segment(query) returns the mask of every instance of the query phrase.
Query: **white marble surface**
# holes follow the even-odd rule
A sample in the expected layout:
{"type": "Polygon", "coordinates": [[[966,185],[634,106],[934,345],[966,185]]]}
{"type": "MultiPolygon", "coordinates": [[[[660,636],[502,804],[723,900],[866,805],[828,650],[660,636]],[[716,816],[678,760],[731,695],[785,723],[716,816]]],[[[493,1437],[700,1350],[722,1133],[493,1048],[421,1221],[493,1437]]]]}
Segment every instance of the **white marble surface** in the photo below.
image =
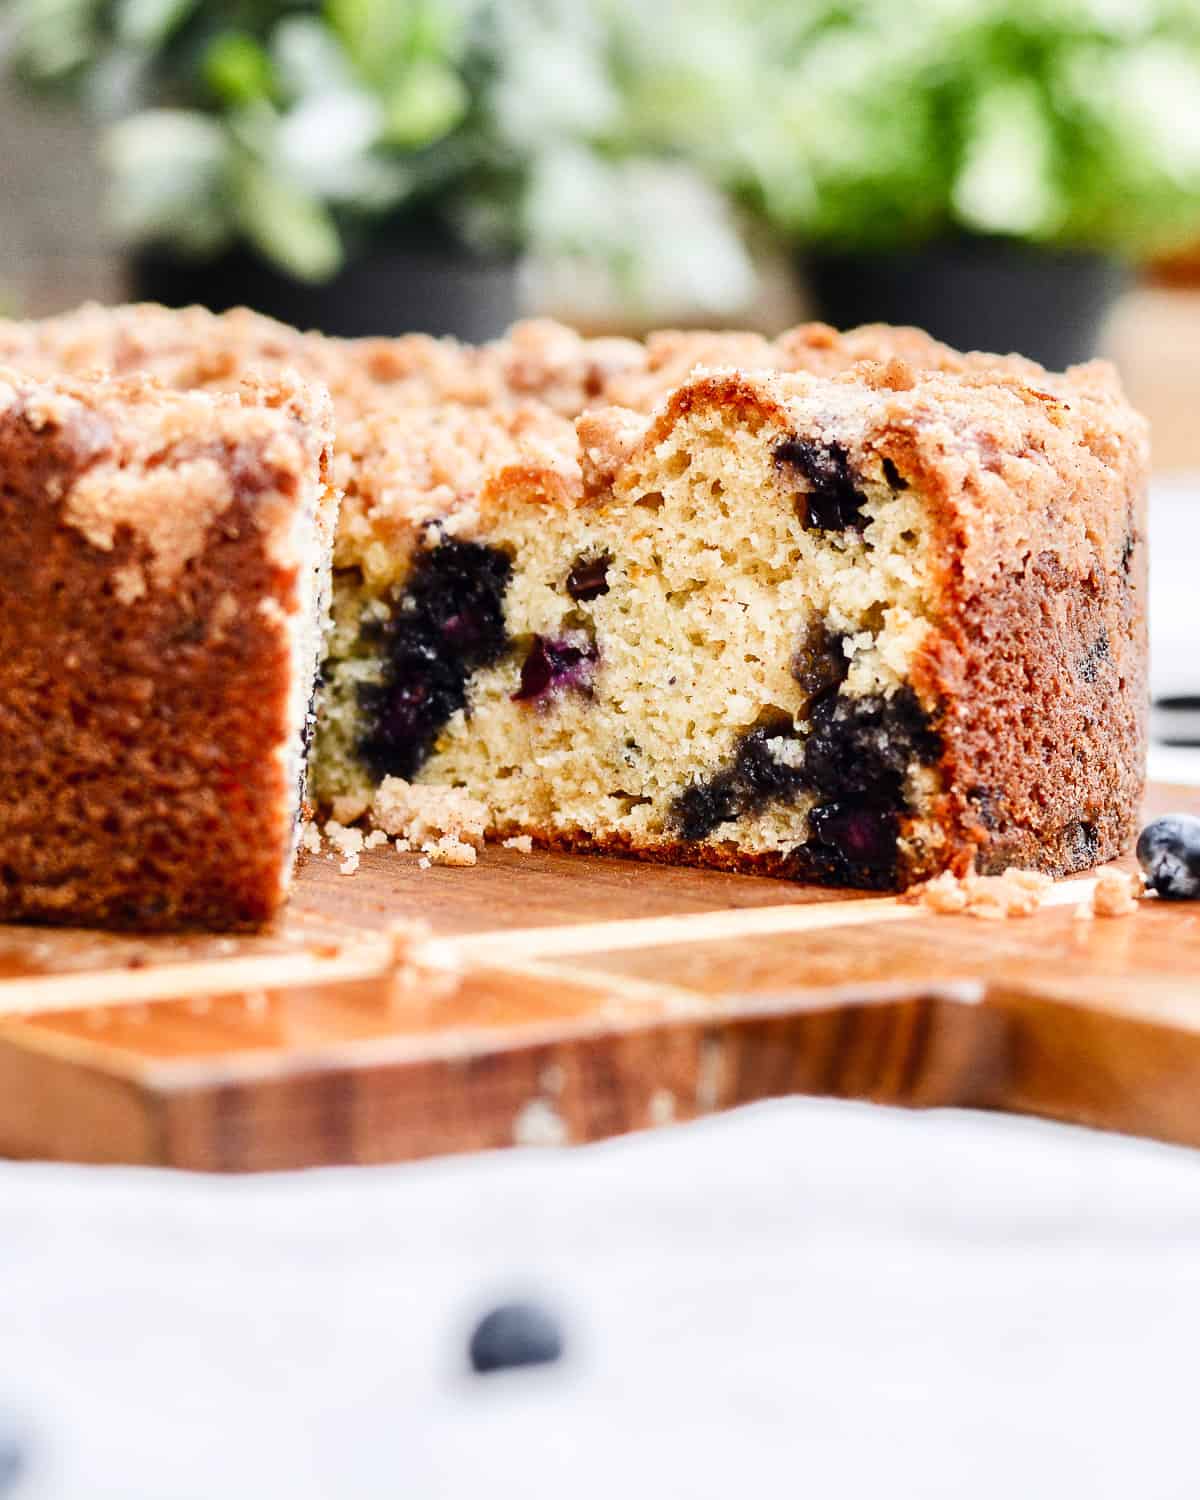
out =
{"type": "MultiPolygon", "coordinates": [[[[227,1181],[145,1172],[0,1165],[0,1406],[32,1432],[30,1473],[14,1493],[31,1500],[435,1500],[439,1497],[708,1500],[811,1494],[825,1500],[881,1494],[952,1500],[1037,1496],[1172,1500],[1197,1493],[1192,1425],[1200,1296],[1200,1155],[1033,1122],[951,1113],[923,1116],[821,1101],[786,1101],[691,1127],[571,1153],[513,1153],[413,1167],[227,1181]],[[532,1292],[561,1310],[571,1347],[561,1367],[479,1380],[465,1373],[465,1342],[473,1317],[495,1297],[532,1292]]],[[[1193,572],[1200,555],[1200,484],[1160,487],[1154,498],[1156,690],[1200,692],[1193,572]]],[[[1200,781],[1200,754],[1156,749],[1154,775],[1200,781]]]]}

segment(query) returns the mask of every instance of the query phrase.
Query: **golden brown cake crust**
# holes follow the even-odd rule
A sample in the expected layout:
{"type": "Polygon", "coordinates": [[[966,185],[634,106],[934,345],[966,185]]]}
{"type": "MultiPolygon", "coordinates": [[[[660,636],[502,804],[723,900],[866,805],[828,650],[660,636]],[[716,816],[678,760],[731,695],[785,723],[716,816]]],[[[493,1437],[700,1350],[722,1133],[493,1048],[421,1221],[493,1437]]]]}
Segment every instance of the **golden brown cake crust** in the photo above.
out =
{"type": "MultiPolygon", "coordinates": [[[[0,370],[0,556],[4,558],[5,596],[0,629],[0,917],[152,928],[190,924],[225,927],[261,922],[279,905],[290,866],[293,804],[285,742],[293,732],[290,627],[299,607],[302,578],[290,537],[298,506],[311,501],[331,438],[326,404],[291,386],[264,387],[241,398],[171,394],[143,381],[46,384],[0,370]]],[[[307,523],[330,527],[327,509],[307,523]]]]}

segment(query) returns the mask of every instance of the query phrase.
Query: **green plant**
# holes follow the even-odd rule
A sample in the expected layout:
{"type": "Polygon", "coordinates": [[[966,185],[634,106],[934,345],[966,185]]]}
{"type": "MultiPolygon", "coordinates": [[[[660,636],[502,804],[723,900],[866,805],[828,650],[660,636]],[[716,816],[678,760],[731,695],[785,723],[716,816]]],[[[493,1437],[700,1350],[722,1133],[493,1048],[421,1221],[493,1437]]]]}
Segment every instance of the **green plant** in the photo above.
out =
{"type": "MultiPolygon", "coordinates": [[[[214,253],[239,236],[296,275],[317,279],[331,274],[366,223],[400,207],[430,205],[453,219],[463,195],[501,195],[511,164],[482,123],[486,56],[477,33],[479,7],[419,0],[295,0],[273,3],[262,0],[15,0],[13,22],[15,64],[21,76],[38,87],[76,91],[106,124],[101,153],[110,173],[115,227],[132,241],[161,241],[194,254],[214,253]]],[[[512,230],[498,214],[491,225],[494,242],[512,230]]]]}
{"type": "Polygon", "coordinates": [[[743,16],[760,41],[757,87],[765,106],[729,134],[719,170],[743,197],[791,239],[849,248],[880,248],[966,232],[1141,255],[1200,234],[1200,8],[1191,0],[1145,0],[1134,6],[1099,0],[918,0],[746,0],[743,16]]]}
{"type": "Polygon", "coordinates": [[[613,66],[613,19],[604,0],[2,0],[13,66],[29,86],[77,98],[100,119],[114,225],[124,239],[206,257],[242,241],[295,276],[319,281],[335,273],[356,248],[400,221],[408,234],[431,226],[482,252],[526,248],[577,270],[581,261],[617,283],[627,304],[669,308],[684,288],[693,306],[722,312],[747,295],[753,278],[726,197],[690,164],[644,129],[631,129],[621,79],[613,66]]]}

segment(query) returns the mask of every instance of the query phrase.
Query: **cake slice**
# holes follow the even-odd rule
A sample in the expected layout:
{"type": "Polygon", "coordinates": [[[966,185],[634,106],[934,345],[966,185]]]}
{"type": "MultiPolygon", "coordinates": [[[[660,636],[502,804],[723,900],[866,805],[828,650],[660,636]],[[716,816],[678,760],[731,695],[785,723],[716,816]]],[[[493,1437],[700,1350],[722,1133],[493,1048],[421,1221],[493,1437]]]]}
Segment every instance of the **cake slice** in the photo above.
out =
{"type": "Polygon", "coordinates": [[[0,550],[5,578],[0,640],[0,918],[156,928],[193,924],[223,928],[262,922],[284,899],[291,871],[322,626],[328,607],[329,562],[336,507],[327,479],[332,427],[327,398],[292,382],[247,386],[240,395],[178,394],[145,380],[46,380],[0,369],[0,550]]]}
{"type": "MultiPolygon", "coordinates": [[[[833,374],[735,369],[692,371],[648,415],[609,405],[570,423],[541,407],[480,415],[445,409],[357,434],[370,456],[357,462],[338,543],[338,595],[314,765],[319,796],[367,800],[384,777],[461,787],[488,803],[497,835],[879,889],[896,889],[943,869],[997,871],[1013,863],[1061,875],[1116,856],[1133,836],[1143,779],[1145,698],[1144,495],[1148,459],[1145,427],[1104,365],[1052,376],[1023,360],[962,356],[902,332],[889,358],[850,359],[824,332],[815,343],[833,374]]],[[[888,339],[876,330],[873,354],[888,355],[888,339]]]]}

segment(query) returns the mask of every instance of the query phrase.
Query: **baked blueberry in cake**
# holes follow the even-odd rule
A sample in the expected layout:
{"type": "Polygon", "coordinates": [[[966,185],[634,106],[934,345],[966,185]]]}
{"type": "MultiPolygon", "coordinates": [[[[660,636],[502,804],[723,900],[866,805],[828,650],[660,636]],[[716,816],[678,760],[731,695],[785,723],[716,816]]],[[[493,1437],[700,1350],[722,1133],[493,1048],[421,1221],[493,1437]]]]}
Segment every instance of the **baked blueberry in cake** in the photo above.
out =
{"type": "Polygon", "coordinates": [[[910,329],[801,327],[772,342],[751,335],[657,334],[644,343],[584,339],[550,323],[523,324],[506,339],[478,349],[421,338],[343,343],[298,334],[249,315],[86,310],[46,325],[0,325],[0,357],[56,367],[149,368],[174,385],[228,386],[247,370],[297,371],[330,387],[337,416],[334,475],[345,496],[335,544],[334,603],[310,765],[314,797],[366,805],[383,779],[461,788],[489,804],[495,835],[879,889],[897,889],[940,870],[1024,866],[1060,875],[1114,857],[1134,835],[1144,764],[1146,431],[1106,365],[1088,365],[1058,377],[1023,359],[959,354],[910,329]]]}
{"type": "Polygon", "coordinates": [[[0,549],[4,578],[0,652],[0,918],[155,928],[195,925],[231,927],[262,922],[282,901],[290,881],[321,637],[328,606],[329,564],[336,505],[326,480],[333,430],[327,398],[282,380],[222,396],[170,392],[145,379],[44,380],[0,368],[0,549]]]}

